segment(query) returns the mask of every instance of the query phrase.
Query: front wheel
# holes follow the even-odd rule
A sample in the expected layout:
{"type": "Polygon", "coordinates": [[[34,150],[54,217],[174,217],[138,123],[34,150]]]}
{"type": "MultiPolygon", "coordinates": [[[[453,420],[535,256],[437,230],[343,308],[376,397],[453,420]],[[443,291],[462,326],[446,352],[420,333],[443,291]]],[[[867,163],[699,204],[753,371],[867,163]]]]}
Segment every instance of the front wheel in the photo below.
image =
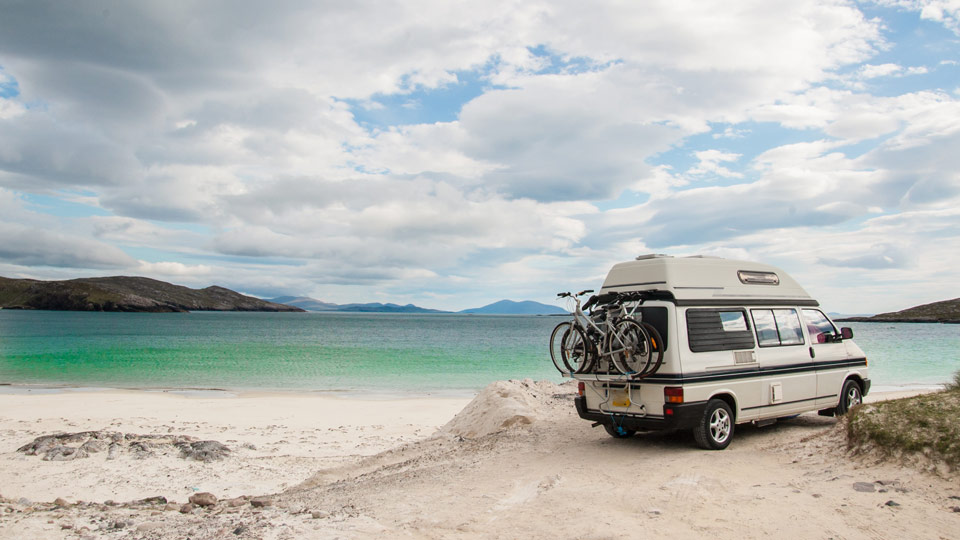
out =
{"type": "Polygon", "coordinates": [[[862,403],[862,391],[859,384],[854,379],[847,379],[844,383],[838,404],[835,410],[835,415],[840,416],[844,415],[853,407],[862,403]]]}
{"type": "Polygon", "coordinates": [[[709,450],[721,450],[730,445],[734,432],[734,418],[730,406],[724,401],[720,399],[712,399],[708,403],[701,419],[693,431],[697,445],[701,448],[709,450]]]}
{"type": "Polygon", "coordinates": [[[649,369],[652,353],[650,346],[650,338],[645,328],[635,321],[630,319],[625,319],[616,323],[611,332],[605,338],[605,352],[610,358],[616,369],[624,375],[635,376],[643,373],[649,369]]]}

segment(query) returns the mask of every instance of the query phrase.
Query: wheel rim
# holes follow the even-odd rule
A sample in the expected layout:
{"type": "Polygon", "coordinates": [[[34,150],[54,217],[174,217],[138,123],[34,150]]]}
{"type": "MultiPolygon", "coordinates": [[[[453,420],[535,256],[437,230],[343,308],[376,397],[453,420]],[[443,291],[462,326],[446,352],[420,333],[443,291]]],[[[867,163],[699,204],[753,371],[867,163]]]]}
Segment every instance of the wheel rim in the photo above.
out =
{"type": "Polygon", "coordinates": [[[721,444],[726,441],[730,434],[731,423],[730,416],[724,408],[717,408],[712,414],[710,418],[710,434],[715,443],[721,444]]]}
{"type": "Polygon", "coordinates": [[[846,399],[847,403],[847,410],[857,405],[861,404],[862,400],[858,386],[852,385],[847,393],[846,399]]]}

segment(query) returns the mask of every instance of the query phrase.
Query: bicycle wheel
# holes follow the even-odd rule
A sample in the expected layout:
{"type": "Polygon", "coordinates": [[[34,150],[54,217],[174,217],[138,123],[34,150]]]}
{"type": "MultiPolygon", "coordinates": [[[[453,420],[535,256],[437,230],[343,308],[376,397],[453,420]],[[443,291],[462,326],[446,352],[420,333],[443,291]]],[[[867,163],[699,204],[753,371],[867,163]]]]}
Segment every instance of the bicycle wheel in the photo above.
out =
{"type": "Polygon", "coordinates": [[[660,334],[654,326],[646,322],[641,322],[642,327],[647,331],[650,341],[652,352],[656,354],[656,360],[646,366],[650,369],[645,369],[638,374],[636,378],[643,378],[652,375],[659,369],[662,364],[664,355],[664,350],[666,345],[663,341],[660,334]]]}
{"type": "Polygon", "coordinates": [[[624,375],[633,376],[640,374],[649,367],[653,352],[650,345],[650,336],[641,324],[631,319],[626,319],[617,322],[612,330],[608,332],[605,341],[605,352],[611,359],[616,369],[624,375]]]}
{"type": "Polygon", "coordinates": [[[562,337],[561,358],[566,368],[572,373],[583,373],[589,370],[592,363],[591,358],[591,346],[582,329],[572,324],[569,329],[562,337]]]}
{"type": "Polygon", "coordinates": [[[562,350],[563,344],[572,326],[571,322],[562,322],[555,327],[551,333],[549,345],[550,347],[550,355],[554,365],[564,375],[572,373],[566,365],[563,359],[563,354],[562,350]]]}

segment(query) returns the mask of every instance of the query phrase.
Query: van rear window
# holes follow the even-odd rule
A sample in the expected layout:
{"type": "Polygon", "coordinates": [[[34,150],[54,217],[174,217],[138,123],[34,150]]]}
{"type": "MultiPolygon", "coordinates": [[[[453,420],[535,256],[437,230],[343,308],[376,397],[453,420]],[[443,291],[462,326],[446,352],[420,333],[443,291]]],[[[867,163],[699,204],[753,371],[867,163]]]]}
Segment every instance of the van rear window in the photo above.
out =
{"type": "Polygon", "coordinates": [[[729,350],[753,349],[755,343],[747,315],[745,310],[728,309],[688,309],[686,313],[687,331],[690,350],[694,352],[705,352],[729,350]]]}

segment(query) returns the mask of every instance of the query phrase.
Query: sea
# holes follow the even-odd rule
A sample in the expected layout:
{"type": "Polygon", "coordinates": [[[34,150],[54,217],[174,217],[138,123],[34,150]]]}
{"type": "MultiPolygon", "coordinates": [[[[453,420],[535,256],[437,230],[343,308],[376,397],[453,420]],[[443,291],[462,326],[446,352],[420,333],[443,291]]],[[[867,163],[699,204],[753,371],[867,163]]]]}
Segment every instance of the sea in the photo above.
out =
{"type": "MultiPolygon", "coordinates": [[[[563,381],[549,358],[548,341],[552,328],[566,318],[553,316],[511,316],[443,314],[202,312],[162,314],[0,310],[0,391],[112,388],[213,392],[274,391],[317,392],[379,396],[468,396],[495,380],[528,378],[563,381]]],[[[854,329],[854,339],[867,354],[874,391],[933,388],[951,381],[960,367],[960,325],[889,323],[846,323],[854,329]]]]}

